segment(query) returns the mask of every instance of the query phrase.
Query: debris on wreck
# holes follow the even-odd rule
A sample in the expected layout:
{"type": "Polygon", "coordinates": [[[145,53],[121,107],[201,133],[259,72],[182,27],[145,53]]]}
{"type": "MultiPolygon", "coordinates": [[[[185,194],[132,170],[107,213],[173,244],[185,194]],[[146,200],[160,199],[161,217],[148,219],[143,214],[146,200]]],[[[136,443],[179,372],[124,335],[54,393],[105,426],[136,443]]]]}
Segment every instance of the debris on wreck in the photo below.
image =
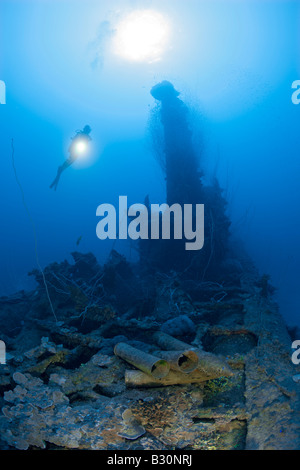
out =
{"type": "MultiPolygon", "coordinates": [[[[199,284],[199,292],[177,274],[175,280],[159,273],[142,279],[131,265],[131,285],[127,285],[128,299],[128,311],[122,314],[118,308],[118,297],[123,298],[126,283],[114,284],[115,297],[111,295],[110,280],[103,289],[103,267],[92,264],[96,276],[94,282],[102,294],[100,305],[113,310],[116,314],[104,322],[92,322],[78,316],[76,305],[69,291],[60,292],[57,301],[59,325],[54,322],[50,311],[41,313],[41,303],[44,297],[42,285],[34,291],[0,299],[3,330],[9,358],[0,368],[1,433],[0,446],[4,449],[135,449],[166,449],[179,448],[200,449],[299,449],[299,423],[297,417],[299,410],[299,382],[294,379],[299,373],[299,366],[293,364],[290,355],[291,341],[283,320],[272,298],[262,296],[257,273],[244,263],[244,272],[237,284],[228,279],[223,283],[199,284]],[[114,350],[119,343],[151,357],[168,362],[170,369],[163,378],[156,378],[114,354],[114,350]],[[196,369],[183,372],[176,369],[176,360],[188,351],[196,353],[198,361],[196,369]],[[177,337],[162,331],[162,326],[171,318],[179,320],[176,327],[177,337]],[[195,329],[180,329],[180,318],[184,314],[189,318],[195,329]],[[167,305],[166,298],[172,307],[175,299],[178,308],[166,310],[162,316],[160,308],[167,305]],[[175,362],[167,361],[163,354],[173,350],[175,362]],[[144,299],[145,316],[141,315],[139,302],[144,299]],[[148,301],[147,282],[151,287],[151,302],[148,301]],[[13,311],[15,329],[11,325],[12,307],[13,311]],[[132,289],[136,290],[137,296],[132,296],[132,289]]],[[[45,270],[51,270],[56,281],[64,275],[63,284],[77,284],[87,292],[91,293],[85,269],[74,273],[73,265],[63,262],[45,270]]],[[[110,269],[110,279],[114,278],[113,269],[118,270],[119,279],[126,275],[117,262],[110,269]]]]}
{"type": "Polygon", "coordinates": [[[194,351],[190,350],[185,350],[181,351],[157,351],[153,353],[161,358],[165,360],[170,364],[170,368],[186,374],[188,374],[196,369],[198,365],[198,356],[194,351]]]}
{"type": "MultiPolygon", "coordinates": [[[[131,370],[125,370],[125,382],[128,387],[158,387],[172,385],[189,384],[198,383],[202,383],[213,378],[219,377],[217,374],[209,376],[204,373],[201,369],[197,369],[187,374],[183,373],[179,371],[171,370],[169,372],[166,376],[160,379],[156,379],[148,374],[139,371],[131,370]]],[[[226,371],[222,372],[222,376],[232,375],[226,371]]]]}
{"type": "Polygon", "coordinates": [[[209,209],[206,213],[206,245],[200,256],[191,253],[187,256],[180,243],[171,243],[166,250],[166,240],[141,241],[139,248],[140,260],[133,264],[113,249],[104,265],[100,265],[92,253],[72,252],[72,262],[52,263],[43,270],[59,321],[53,321],[40,271],[33,271],[37,286],[32,292],[19,292],[14,295],[0,298],[1,338],[6,347],[6,363],[0,364],[0,449],[165,450],[300,449],[299,400],[299,367],[291,362],[291,339],[284,321],[272,296],[273,292],[267,277],[260,277],[252,262],[242,249],[231,242],[225,201],[217,181],[208,187],[203,185],[188,126],[186,107],[173,87],[164,82],[153,89],[152,94],[159,102],[159,114],[165,139],[163,163],[166,173],[168,202],[194,203],[200,196],[209,209]]]}
{"type": "Polygon", "coordinates": [[[165,360],[146,353],[142,351],[132,347],[125,343],[118,343],[114,349],[114,353],[131,364],[135,366],[139,369],[158,379],[165,377],[168,374],[170,367],[169,363],[165,360]]]}
{"type": "Polygon", "coordinates": [[[153,356],[145,353],[124,343],[118,343],[113,350],[115,354],[134,366],[143,373],[134,370],[125,372],[125,382],[128,387],[138,386],[160,386],[203,382],[223,376],[230,376],[234,374],[226,362],[213,354],[196,349],[187,344],[168,335],[162,332],[156,332],[153,338],[164,350],[155,351],[153,356]],[[163,361],[158,361],[159,357],[163,361]]]}

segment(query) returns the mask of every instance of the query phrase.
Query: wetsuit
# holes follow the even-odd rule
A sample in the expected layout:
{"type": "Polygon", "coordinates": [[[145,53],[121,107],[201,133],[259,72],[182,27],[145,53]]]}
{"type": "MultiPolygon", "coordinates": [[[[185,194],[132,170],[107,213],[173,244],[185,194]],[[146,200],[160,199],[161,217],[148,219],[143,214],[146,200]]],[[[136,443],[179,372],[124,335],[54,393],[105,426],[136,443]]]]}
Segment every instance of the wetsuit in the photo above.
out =
{"type": "Polygon", "coordinates": [[[55,192],[56,191],[60,178],[60,177],[64,170],[65,170],[74,163],[78,157],[78,155],[76,155],[76,143],[80,140],[84,139],[90,142],[91,138],[91,137],[83,131],[79,131],[72,139],[72,142],[68,150],[70,154],[70,157],[60,166],[58,168],[56,177],[50,186],[50,189],[54,188],[55,192]]]}

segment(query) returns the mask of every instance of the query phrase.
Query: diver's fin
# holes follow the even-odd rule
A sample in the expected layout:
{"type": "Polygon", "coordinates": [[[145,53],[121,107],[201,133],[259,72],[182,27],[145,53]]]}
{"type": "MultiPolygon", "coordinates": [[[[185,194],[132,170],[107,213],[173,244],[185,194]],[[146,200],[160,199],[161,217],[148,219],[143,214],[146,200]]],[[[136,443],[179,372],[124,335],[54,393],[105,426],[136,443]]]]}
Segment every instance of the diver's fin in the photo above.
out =
{"type": "Polygon", "coordinates": [[[58,175],[52,183],[49,188],[52,189],[54,187],[55,192],[57,188],[57,187],[60,177],[60,175],[58,175]]]}

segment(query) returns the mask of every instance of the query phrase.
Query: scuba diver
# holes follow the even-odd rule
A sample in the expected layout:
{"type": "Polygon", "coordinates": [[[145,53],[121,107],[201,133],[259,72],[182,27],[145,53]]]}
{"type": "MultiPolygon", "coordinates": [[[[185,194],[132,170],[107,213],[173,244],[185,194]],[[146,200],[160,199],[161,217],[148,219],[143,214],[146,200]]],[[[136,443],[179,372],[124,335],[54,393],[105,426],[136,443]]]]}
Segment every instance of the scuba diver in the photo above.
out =
{"type": "Polygon", "coordinates": [[[91,129],[89,125],[87,125],[81,130],[77,131],[75,136],[73,138],[68,150],[70,155],[68,159],[60,166],[58,168],[56,177],[53,182],[50,186],[50,189],[54,188],[55,192],[56,191],[62,172],[70,166],[82,155],[87,152],[88,143],[92,140],[90,136],[91,129]]]}

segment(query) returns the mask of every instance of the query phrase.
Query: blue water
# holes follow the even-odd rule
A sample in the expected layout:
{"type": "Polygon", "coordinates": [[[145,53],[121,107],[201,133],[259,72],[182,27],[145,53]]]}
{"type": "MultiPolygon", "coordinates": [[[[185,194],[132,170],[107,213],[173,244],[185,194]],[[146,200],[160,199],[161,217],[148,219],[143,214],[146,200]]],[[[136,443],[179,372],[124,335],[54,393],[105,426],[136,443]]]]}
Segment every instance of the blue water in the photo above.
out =
{"type": "Polygon", "coordinates": [[[0,105],[0,172],[1,176],[0,295],[7,295],[21,289],[32,289],[33,281],[26,273],[36,267],[33,230],[25,210],[13,170],[11,141],[14,140],[16,168],[37,234],[39,259],[42,266],[54,261],[70,260],[70,252],[77,250],[76,241],[82,236],[79,247],[82,252],[92,251],[102,263],[113,246],[134,261],[136,254],[130,243],[99,240],[96,236],[96,207],[103,203],[117,204],[119,195],[127,195],[130,203],[143,202],[147,193],[153,202],[162,203],[165,197],[165,179],[153,154],[149,136],[149,115],[156,103],[150,94],[151,87],[161,80],[170,80],[181,93],[181,99],[191,108],[195,145],[201,154],[201,164],[208,176],[216,172],[227,199],[233,234],[241,238],[261,273],[270,273],[282,314],[290,325],[299,324],[300,279],[299,214],[300,188],[299,184],[300,108],[292,103],[292,82],[300,78],[299,34],[300,10],[298,1],[202,1],[198,0],[130,1],[45,1],[0,0],[0,79],[6,83],[6,105],[0,105]],[[136,9],[150,9],[160,12],[169,22],[171,34],[167,48],[159,61],[133,63],[114,54],[110,46],[121,19],[136,9]],[[64,173],[56,193],[48,189],[59,167],[67,156],[67,150],[74,132],[86,124],[92,127],[92,150],[88,159],[73,166],[64,173]]]}

